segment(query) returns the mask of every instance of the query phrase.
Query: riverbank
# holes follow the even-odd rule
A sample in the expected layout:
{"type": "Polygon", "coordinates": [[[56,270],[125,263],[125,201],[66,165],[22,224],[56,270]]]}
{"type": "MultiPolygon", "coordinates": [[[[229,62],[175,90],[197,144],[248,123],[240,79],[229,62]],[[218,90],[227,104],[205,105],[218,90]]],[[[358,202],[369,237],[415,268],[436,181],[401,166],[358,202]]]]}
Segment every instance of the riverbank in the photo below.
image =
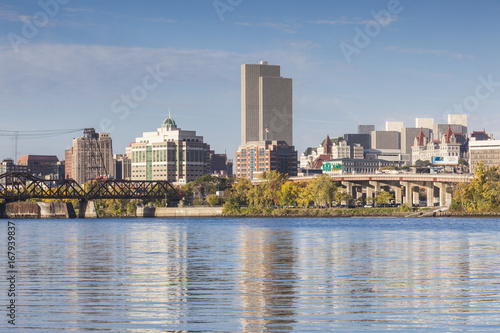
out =
{"type": "Polygon", "coordinates": [[[169,207],[139,206],[132,214],[126,211],[115,213],[110,210],[96,212],[95,205],[91,202],[75,210],[71,203],[61,202],[15,202],[6,204],[0,205],[0,218],[14,219],[19,218],[31,218],[35,219],[46,218],[136,218],[148,217],[169,218],[204,217],[266,218],[279,217],[330,217],[334,218],[349,217],[465,217],[475,218],[480,217],[500,217],[500,212],[457,212],[428,208],[409,208],[402,210],[398,208],[264,208],[260,209],[254,208],[241,208],[237,212],[227,213],[221,206],[211,207],[207,206],[169,207]]]}

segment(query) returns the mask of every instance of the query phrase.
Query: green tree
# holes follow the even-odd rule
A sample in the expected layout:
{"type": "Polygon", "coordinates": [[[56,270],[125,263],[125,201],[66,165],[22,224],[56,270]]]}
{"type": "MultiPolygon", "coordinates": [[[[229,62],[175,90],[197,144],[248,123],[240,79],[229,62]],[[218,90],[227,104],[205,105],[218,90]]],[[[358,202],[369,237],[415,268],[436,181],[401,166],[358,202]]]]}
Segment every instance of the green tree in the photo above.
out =
{"type": "Polygon", "coordinates": [[[230,194],[228,198],[225,202],[223,206],[223,213],[228,214],[238,214],[240,213],[240,209],[239,205],[237,201],[234,197],[233,194],[230,194]]]}
{"type": "Polygon", "coordinates": [[[278,193],[281,189],[281,186],[286,183],[289,177],[285,174],[282,174],[274,170],[273,170],[269,172],[264,172],[259,178],[261,181],[256,187],[262,190],[259,194],[263,195],[262,196],[262,206],[268,207],[279,204],[279,200],[278,193]]]}
{"type": "Polygon", "coordinates": [[[312,182],[312,186],[311,190],[313,198],[315,205],[322,206],[330,206],[335,199],[336,194],[338,189],[337,183],[332,180],[330,176],[324,174],[315,178],[312,182]]]}
{"type": "Polygon", "coordinates": [[[214,194],[210,194],[207,198],[207,203],[208,201],[209,205],[213,207],[213,206],[217,205],[220,201],[220,200],[218,196],[214,194]]]}
{"type": "Polygon", "coordinates": [[[233,185],[230,191],[235,201],[240,207],[248,205],[248,194],[249,192],[253,187],[249,179],[243,178],[238,178],[233,184],[233,185]]]}
{"type": "Polygon", "coordinates": [[[381,193],[375,196],[374,201],[375,201],[377,205],[384,205],[389,204],[393,199],[394,201],[394,195],[389,192],[385,191],[382,191],[381,193]]]}
{"type": "Polygon", "coordinates": [[[475,174],[471,182],[466,185],[462,183],[454,193],[450,208],[453,210],[462,211],[479,212],[498,211],[500,208],[500,166],[489,167],[480,162],[475,169],[475,174]]]}
{"type": "Polygon", "coordinates": [[[297,199],[297,202],[298,206],[302,207],[307,208],[314,202],[313,191],[313,183],[312,181],[305,184],[306,183],[300,183],[299,188],[299,195],[297,199]]]}
{"type": "Polygon", "coordinates": [[[283,206],[288,206],[297,205],[297,201],[299,197],[299,186],[296,182],[288,181],[282,185],[280,190],[278,192],[278,196],[279,204],[283,206]]]}
{"type": "Polygon", "coordinates": [[[342,202],[346,202],[345,203],[348,207],[350,203],[353,199],[352,196],[347,193],[347,192],[343,190],[338,192],[337,192],[335,196],[335,200],[340,204],[342,204],[342,202]]]}

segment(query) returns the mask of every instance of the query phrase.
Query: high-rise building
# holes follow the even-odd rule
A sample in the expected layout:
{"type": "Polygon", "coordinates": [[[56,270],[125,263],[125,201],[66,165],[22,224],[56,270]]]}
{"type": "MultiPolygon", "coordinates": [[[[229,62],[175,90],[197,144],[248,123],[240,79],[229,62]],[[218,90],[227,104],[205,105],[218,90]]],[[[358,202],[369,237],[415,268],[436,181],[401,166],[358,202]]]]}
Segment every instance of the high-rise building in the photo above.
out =
{"type": "Polygon", "coordinates": [[[463,127],[467,127],[467,115],[465,114],[448,114],[448,124],[451,125],[462,125],[463,127]]]}
{"type": "Polygon", "coordinates": [[[376,130],[374,125],[358,125],[358,134],[366,134],[371,135],[371,132],[376,130]]]}
{"type": "Polygon", "coordinates": [[[253,141],[244,146],[240,146],[236,154],[236,176],[241,178],[256,179],[264,172],[275,170],[283,174],[287,174],[290,176],[297,176],[297,152],[293,146],[289,146],[285,141],[253,141]]]}
{"type": "Polygon", "coordinates": [[[416,118],[415,121],[415,128],[422,128],[431,129],[431,131],[434,127],[434,119],[432,118],[416,118]]]}
{"type": "Polygon", "coordinates": [[[401,133],[398,131],[373,131],[371,134],[371,148],[379,150],[384,149],[394,149],[396,150],[401,149],[401,133]]]}
{"type": "Polygon", "coordinates": [[[132,162],[131,169],[131,180],[167,180],[173,183],[180,184],[184,184],[193,181],[202,176],[210,173],[210,146],[203,142],[203,137],[196,135],[195,131],[182,130],[176,126],[176,122],[170,116],[164,120],[160,128],[153,132],[146,132],[127,148],[127,153],[131,158],[132,162]]]}
{"type": "Polygon", "coordinates": [[[500,140],[495,140],[491,138],[485,140],[483,139],[479,139],[476,137],[472,137],[468,143],[469,147],[469,166],[472,173],[475,169],[478,163],[483,163],[485,166],[492,167],[500,165],[500,140]]]}
{"type": "Polygon", "coordinates": [[[115,179],[122,180],[130,180],[131,178],[131,159],[125,154],[115,154],[114,156],[115,168],[115,179]]]}
{"type": "Polygon", "coordinates": [[[96,133],[94,128],[88,128],[84,130],[84,135],[73,140],[73,145],[71,149],[67,150],[65,155],[67,159],[71,157],[71,178],[81,184],[99,177],[113,177],[115,173],[113,160],[112,145],[112,141],[109,133],[96,133]]]}
{"type": "Polygon", "coordinates": [[[293,145],[293,122],[292,115],[293,111],[292,92],[292,79],[281,77],[279,65],[269,65],[267,61],[261,61],[260,64],[242,64],[241,69],[241,144],[243,146],[252,141],[285,141],[289,146],[293,145]]]}
{"type": "Polygon", "coordinates": [[[387,121],[386,124],[386,131],[396,131],[401,133],[404,127],[404,123],[402,122],[393,122],[387,121]]]}

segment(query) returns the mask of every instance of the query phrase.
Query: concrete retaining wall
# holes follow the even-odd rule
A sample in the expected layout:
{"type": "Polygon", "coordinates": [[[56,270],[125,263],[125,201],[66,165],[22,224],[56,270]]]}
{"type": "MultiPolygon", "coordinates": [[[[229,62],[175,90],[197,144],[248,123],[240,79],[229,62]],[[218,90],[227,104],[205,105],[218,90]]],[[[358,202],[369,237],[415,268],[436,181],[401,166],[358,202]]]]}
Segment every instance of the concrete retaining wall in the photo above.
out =
{"type": "Polygon", "coordinates": [[[2,211],[0,216],[7,218],[56,218],[72,218],[76,217],[72,204],[64,202],[11,202],[2,206],[2,211]]]}
{"type": "Polygon", "coordinates": [[[150,207],[138,207],[136,213],[136,217],[207,217],[218,216],[222,215],[223,207],[164,207],[160,208],[150,207]]]}
{"type": "Polygon", "coordinates": [[[5,216],[8,218],[39,218],[40,214],[40,210],[39,206],[35,203],[31,202],[12,202],[5,204],[5,216]]]}

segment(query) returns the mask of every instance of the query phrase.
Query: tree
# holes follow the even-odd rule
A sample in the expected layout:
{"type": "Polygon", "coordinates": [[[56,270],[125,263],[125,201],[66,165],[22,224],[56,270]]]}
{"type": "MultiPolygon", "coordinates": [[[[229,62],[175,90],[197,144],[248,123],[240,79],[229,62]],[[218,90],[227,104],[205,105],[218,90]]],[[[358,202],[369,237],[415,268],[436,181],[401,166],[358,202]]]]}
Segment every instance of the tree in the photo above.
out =
{"type": "Polygon", "coordinates": [[[207,198],[207,203],[208,201],[209,205],[213,207],[214,206],[218,204],[220,200],[219,201],[219,197],[215,194],[210,194],[207,198]]]}
{"type": "Polygon", "coordinates": [[[281,189],[281,186],[287,182],[289,177],[285,174],[282,174],[274,170],[268,172],[264,172],[259,178],[261,181],[256,187],[262,188],[263,204],[264,206],[269,207],[273,205],[279,205],[279,200],[278,193],[281,189]]]}
{"type": "Polygon", "coordinates": [[[287,181],[286,183],[282,185],[280,190],[278,192],[278,196],[279,204],[283,206],[288,206],[297,205],[297,200],[299,196],[299,185],[296,183],[291,181],[287,181]]]}
{"type": "Polygon", "coordinates": [[[340,204],[342,204],[342,202],[345,202],[348,207],[350,203],[353,199],[351,195],[350,195],[345,191],[338,191],[335,196],[335,200],[340,204]]]}
{"type": "Polygon", "coordinates": [[[240,206],[248,205],[248,194],[249,192],[252,188],[253,187],[249,179],[243,178],[238,178],[233,184],[233,185],[230,191],[236,203],[240,206]]]}
{"type": "Polygon", "coordinates": [[[481,162],[476,166],[474,177],[470,183],[466,185],[464,184],[459,185],[459,187],[454,193],[450,209],[454,210],[476,212],[498,211],[500,208],[500,166],[488,167],[481,162]]]}
{"type": "Polygon", "coordinates": [[[389,204],[393,199],[394,201],[394,195],[389,192],[385,191],[382,191],[381,193],[375,196],[374,201],[375,201],[377,205],[384,205],[389,204]]]}
{"type": "Polygon", "coordinates": [[[300,182],[299,189],[299,195],[297,199],[297,205],[301,207],[308,208],[310,204],[314,202],[314,199],[312,194],[313,182],[308,182],[307,184],[301,183],[300,182]]]}
{"type": "Polygon", "coordinates": [[[432,165],[432,163],[431,162],[426,160],[427,161],[417,160],[415,163],[415,167],[427,167],[432,165]]]}
{"type": "Polygon", "coordinates": [[[330,176],[324,174],[319,176],[313,180],[311,186],[312,186],[311,191],[313,198],[315,204],[321,206],[330,206],[334,200],[337,192],[338,187],[336,183],[332,180],[330,176]]]}

